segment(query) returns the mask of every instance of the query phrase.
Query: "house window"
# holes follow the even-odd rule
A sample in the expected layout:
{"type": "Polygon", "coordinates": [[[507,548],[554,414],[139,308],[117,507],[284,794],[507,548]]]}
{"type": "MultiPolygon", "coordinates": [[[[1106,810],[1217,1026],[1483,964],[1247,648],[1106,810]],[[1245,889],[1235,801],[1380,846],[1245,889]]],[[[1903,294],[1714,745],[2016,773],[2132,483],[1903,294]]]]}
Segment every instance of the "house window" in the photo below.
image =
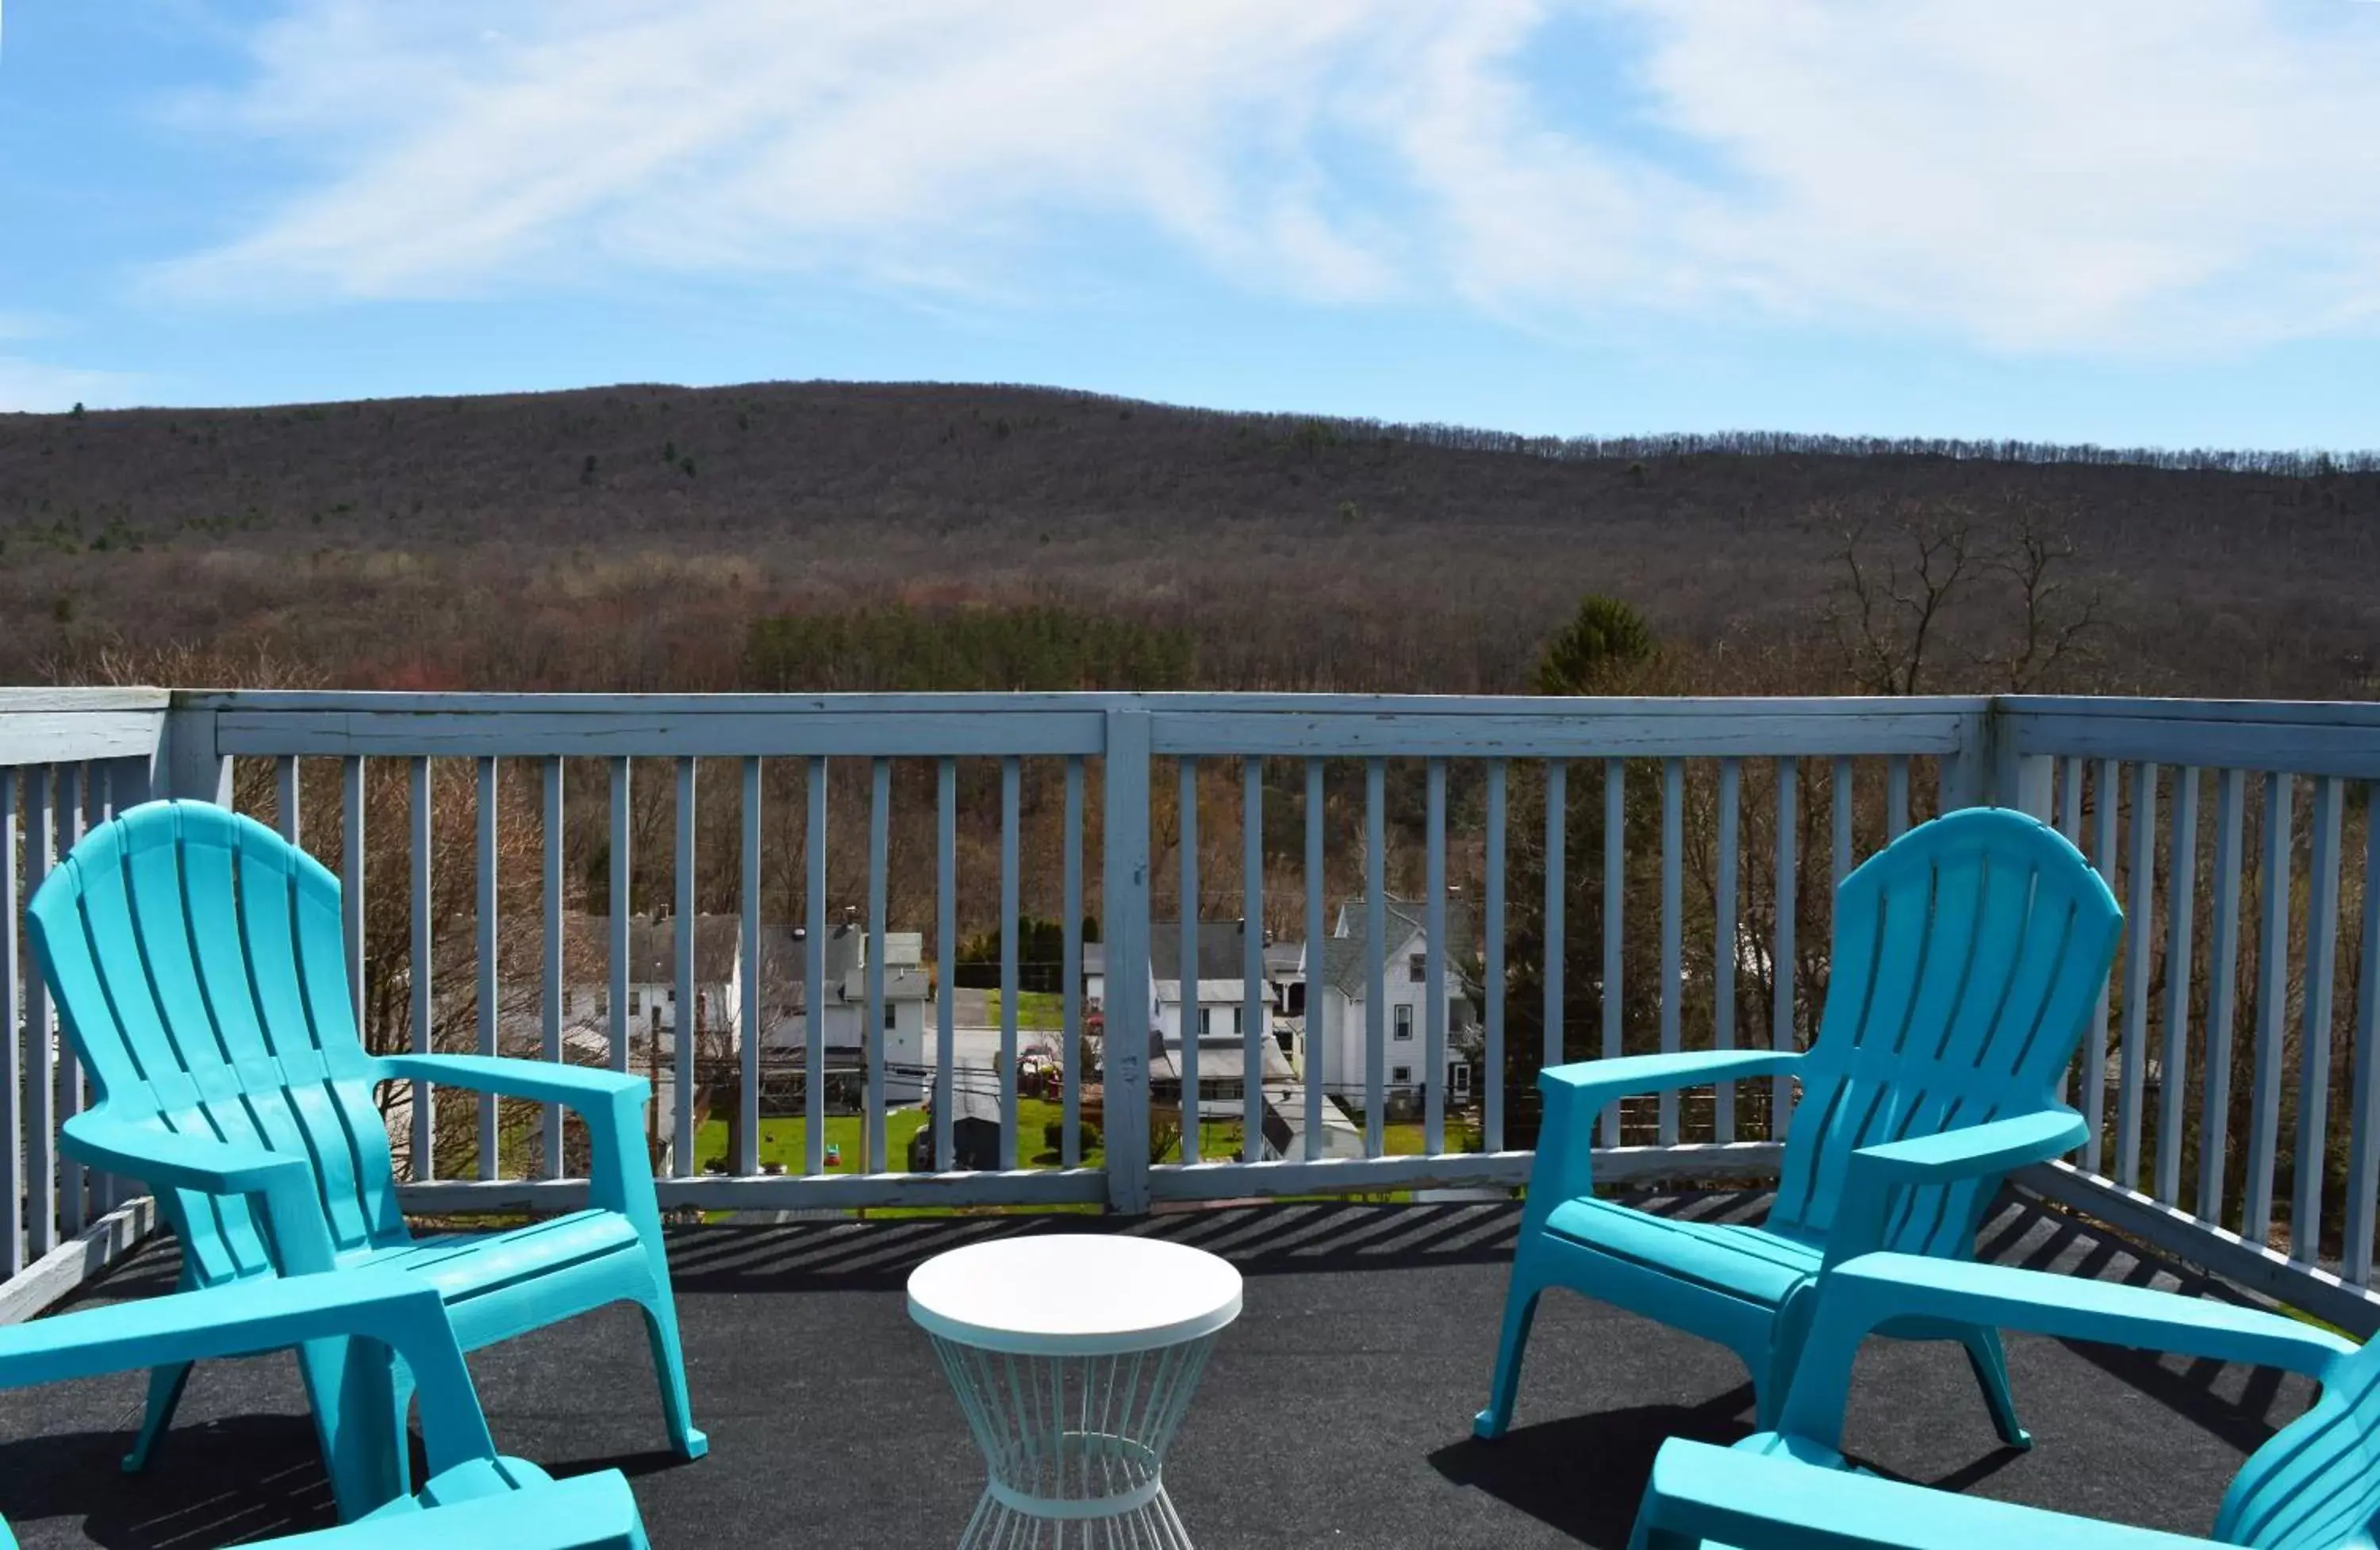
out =
{"type": "Polygon", "coordinates": [[[883,1029],[893,1032],[896,1028],[896,1005],[889,1000],[883,1005],[882,1021],[883,1029]]]}
{"type": "Polygon", "coordinates": [[[565,987],[561,994],[561,1011],[565,1018],[574,1015],[576,1009],[576,994],[574,990],[565,987]]]}
{"type": "Polygon", "coordinates": [[[1414,1035],[1413,1008],[1409,1005],[1398,1005],[1392,1008],[1394,1023],[1394,1038],[1401,1040],[1411,1040],[1414,1035]]]}
{"type": "Polygon", "coordinates": [[[1413,1084],[1413,1067],[1406,1065],[1399,1065],[1391,1067],[1390,1082],[1391,1085],[1405,1087],[1413,1084]]]}
{"type": "Polygon", "coordinates": [[[1408,960],[1409,982],[1419,984],[1427,981],[1427,952],[1411,954],[1408,960]]]}
{"type": "Polygon", "coordinates": [[[643,1015],[643,995],[640,988],[632,988],[629,993],[628,1011],[631,1016],[643,1015]]]}
{"type": "Polygon", "coordinates": [[[1451,1068],[1451,1090],[1457,1096],[1468,1096],[1472,1090],[1472,1072],[1469,1064],[1458,1064],[1451,1068]]]}

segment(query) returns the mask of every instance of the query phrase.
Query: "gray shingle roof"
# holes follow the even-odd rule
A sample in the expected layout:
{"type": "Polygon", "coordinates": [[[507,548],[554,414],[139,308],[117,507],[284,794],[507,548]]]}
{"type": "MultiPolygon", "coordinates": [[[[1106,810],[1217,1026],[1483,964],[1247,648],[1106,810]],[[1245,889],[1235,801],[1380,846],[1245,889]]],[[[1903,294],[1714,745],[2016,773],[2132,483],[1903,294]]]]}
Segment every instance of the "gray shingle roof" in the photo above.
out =
{"type": "MultiPolygon", "coordinates": [[[[1354,999],[1362,997],[1366,977],[1365,897],[1350,897],[1342,909],[1351,935],[1327,938],[1323,943],[1322,983],[1354,999]]],[[[1475,933],[1464,902],[1450,896],[1446,911],[1448,941],[1445,945],[1445,966],[1451,983],[1459,988],[1471,987],[1478,977],[1475,956],[1475,933]]],[[[1404,970],[1394,955],[1401,941],[1413,935],[1423,934],[1427,914],[1424,903],[1384,897],[1386,971],[1391,976],[1404,970]]]]}
{"type": "MultiPolygon", "coordinates": [[[[1241,922],[1201,922],[1196,927],[1197,980],[1241,980],[1245,967],[1245,947],[1241,922]]],[[[1181,980],[1181,927],[1179,922],[1159,922],[1150,926],[1150,951],[1151,978],[1158,980],[1181,980]]]]}
{"type": "MultiPolygon", "coordinates": [[[[677,923],[674,919],[638,915],[628,920],[628,978],[636,984],[671,983],[677,975],[677,923]]],[[[694,978],[700,984],[722,984],[733,978],[742,945],[740,918],[725,914],[699,914],[694,917],[694,978]]],[[[797,926],[763,922],[759,928],[762,983],[778,986],[800,985],[807,980],[806,928],[797,926]]],[[[573,969],[598,979],[608,976],[612,924],[609,915],[581,914],[571,917],[567,927],[573,969]]],[[[830,926],[824,949],[828,985],[839,985],[862,961],[864,932],[848,924],[830,926]]]]}

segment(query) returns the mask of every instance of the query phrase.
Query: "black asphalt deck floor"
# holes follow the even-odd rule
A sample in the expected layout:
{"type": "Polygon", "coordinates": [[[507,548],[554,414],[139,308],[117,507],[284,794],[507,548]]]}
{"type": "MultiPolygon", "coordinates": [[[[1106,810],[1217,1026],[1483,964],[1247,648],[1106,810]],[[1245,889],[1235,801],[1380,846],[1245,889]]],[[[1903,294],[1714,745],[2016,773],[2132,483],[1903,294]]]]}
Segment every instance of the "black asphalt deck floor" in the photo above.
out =
{"type": "MultiPolygon", "coordinates": [[[[1632,1316],[1557,1293],[1541,1309],[1513,1434],[1494,1446],[1470,1440],[1469,1419],[1483,1399],[1517,1211],[1502,1204],[1240,1207],[1154,1218],[1135,1228],[1224,1253],[1249,1277],[1244,1318],[1223,1337],[1166,1470],[1173,1497],[1200,1546],[1621,1546],[1652,1454],[1669,1434],[1727,1441],[1749,1430],[1751,1389],[1727,1353],[1632,1316]]],[[[930,1546],[953,1543],[981,1484],[979,1459],[901,1294],[905,1273],[927,1255],[992,1233],[1101,1229],[1099,1217],[1010,1217],[689,1228],[673,1236],[673,1257],[698,1419],[713,1442],[708,1459],[680,1466],[663,1449],[641,1324],[629,1309],[612,1308],[474,1355],[472,1367],[499,1446],[564,1475],[613,1464],[629,1472],[657,1548],[930,1546]]],[[[1876,1468],[1924,1483],[2204,1534],[2237,1461],[2307,1401],[2299,1379],[2018,1336],[2010,1344],[2018,1403],[2037,1441],[2029,1455],[1999,1449],[1957,1348],[1874,1342],[1863,1359],[1848,1445],[1876,1468]]],[[[117,1471],[142,1395],[136,1374],[0,1394],[0,1508],[27,1545],[201,1548],[328,1523],[329,1502],[291,1360],[285,1356],[200,1367],[166,1447],[145,1476],[117,1471]]],[[[1988,1258],[2172,1285],[2173,1274],[2066,1219],[2010,1200],[1986,1227],[1988,1258]]],[[[163,1239],[106,1278],[93,1297],[147,1295],[171,1288],[176,1250],[163,1239]]],[[[1757,1217],[1757,1195],[1660,1202],[1661,1209],[1757,1217]]]]}

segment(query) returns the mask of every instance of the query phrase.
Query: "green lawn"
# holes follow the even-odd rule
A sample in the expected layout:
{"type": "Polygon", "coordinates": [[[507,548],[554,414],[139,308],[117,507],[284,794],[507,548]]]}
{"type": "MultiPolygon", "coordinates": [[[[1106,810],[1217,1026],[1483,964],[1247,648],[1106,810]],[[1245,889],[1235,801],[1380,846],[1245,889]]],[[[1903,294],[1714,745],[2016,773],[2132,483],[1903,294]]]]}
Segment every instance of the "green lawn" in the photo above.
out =
{"type": "MultiPolygon", "coordinates": [[[[787,1172],[798,1174],[806,1170],[807,1120],[800,1118],[772,1118],[761,1120],[758,1151],[761,1164],[780,1163],[787,1172]]],[[[825,1144],[841,1148],[840,1160],[827,1169],[832,1173],[856,1173],[864,1168],[865,1120],[859,1115],[833,1115],[825,1120],[825,1144]]],[[[921,1108],[895,1108],[885,1115],[889,1167],[894,1171],[905,1171],[906,1146],[926,1118],[921,1108]]],[[[723,1119],[703,1120],[696,1132],[697,1169],[710,1160],[727,1158],[729,1126],[723,1119]]]]}
{"type": "MultiPolygon", "coordinates": [[[[1061,1153],[1048,1145],[1047,1127],[1063,1120],[1063,1105],[1057,1100],[1019,1096],[1019,1158],[1024,1167],[1059,1167],[1061,1153]]],[[[793,1117],[762,1119],[758,1151],[761,1163],[779,1163],[791,1174],[806,1169],[806,1119],[793,1117]]],[[[856,1115],[835,1115],[826,1119],[826,1143],[841,1148],[840,1161],[827,1170],[832,1173],[857,1173],[864,1163],[864,1119],[856,1115]]],[[[891,1171],[906,1171],[909,1140],[925,1124],[925,1111],[915,1108],[891,1109],[886,1118],[888,1165],[891,1171]]],[[[1236,1157],[1242,1127],[1236,1122],[1202,1119],[1200,1130],[1203,1160],[1236,1157]]],[[[727,1156],[728,1125],[722,1119],[703,1120],[695,1133],[697,1167],[727,1156]]],[[[1095,1145],[1084,1149],[1082,1167],[1104,1167],[1104,1148],[1095,1145]]],[[[1161,1160],[1180,1162],[1178,1140],[1161,1160]]]]}
{"type": "MultiPolygon", "coordinates": [[[[1057,992],[1019,991],[1017,1005],[1017,1018],[1020,1030],[1062,1032],[1062,997],[1057,992]]],[[[987,1019],[992,1025],[1002,1025],[1003,993],[996,989],[987,993],[987,1019]]]]}

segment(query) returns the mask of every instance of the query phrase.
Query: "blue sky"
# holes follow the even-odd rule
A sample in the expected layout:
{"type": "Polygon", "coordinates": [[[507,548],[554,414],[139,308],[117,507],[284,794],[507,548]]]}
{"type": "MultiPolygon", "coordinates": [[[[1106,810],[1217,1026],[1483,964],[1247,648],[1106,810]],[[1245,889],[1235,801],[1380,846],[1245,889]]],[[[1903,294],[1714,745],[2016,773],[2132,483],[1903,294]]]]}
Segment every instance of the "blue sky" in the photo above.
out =
{"type": "Polygon", "coordinates": [[[2380,5],[2362,0],[2002,0],[1989,6],[1822,0],[1148,0],[1101,7],[1038,0],[0,0],[0,409],[214,404],[786,378],[1028,381],[1197,404],[1452,421],[1560,434],[1743,428],[2184,445],[2380,446],[2380,5]]]}

